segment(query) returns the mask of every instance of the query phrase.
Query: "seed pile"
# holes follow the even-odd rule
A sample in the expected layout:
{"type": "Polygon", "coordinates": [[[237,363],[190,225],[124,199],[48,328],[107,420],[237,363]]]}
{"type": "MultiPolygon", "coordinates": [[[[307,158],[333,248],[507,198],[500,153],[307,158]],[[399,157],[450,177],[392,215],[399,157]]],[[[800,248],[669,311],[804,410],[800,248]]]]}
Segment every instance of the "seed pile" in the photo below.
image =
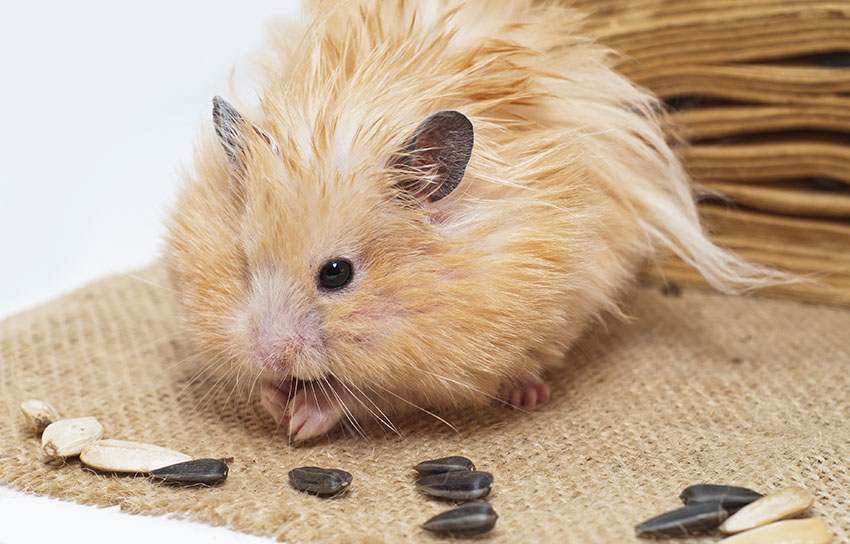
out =
{"type": "MultiPolygon", "coordinates": [[[[416,487],[425,494],[434,497],[459,501],[483,498],[489,494],[493,481],[493,476],[489,472],[477,471],[472,461],[464,457],[454,456],[421,462],[414,467],[420,476],[415,483],[416,487]]],[[[491,506],[484,502],[472,502],[443,512],[429,519],[421,526],[427,531],[455,536],[471,536],[483,534],[491,530],[499,517],[491,506]]]]}
{"type": "Polygon", "coordinates": [[[39,400],[28,400],[21,404],[21,409],[29,424],[38,433],[42,433],[42,450],[49,460],[64,460],[71,457],[79,456],[81,462],[87,466],[104,472],[141,474],[150,476],[156,480],[170,483],[187,485],[196,484],[211,485],[225,480],[229,471],[225,460],[215,459],[195,459],[183,453],[156,445],[122,440],[103,439],[104,427],[95,417],[86,417],[62,419],[50,404],[39,400]]]}
{"type": "Polygon", "coordinates": [[[778,542],[805,542],[811,544],[827,544],[833,539],[824,521],[820,519],[804,519],[779,521],[805,511],[813,502],[813,497],[800,487],[789,487],[765,496],[746,488],[729,486],[703,484],[686,488],[679,497],[687,506],[659,515],[636,526],[637,535],[641,537],[674,536],[685,536],[713,531],[719,528],[724,534],[736,534],[721,541],[721,544],[766,544],[778,542]]]}
{"type": "MultiPolygon", "coordinates": [[[[456,501],[463,501],[482,498],[489,494],[494,479],[491,473],[476,470],[472,461],[464,457],[453,456],[421,462],[414,467],[419,476],[414,485],[424,494],[434,497],[456,501]]],[[[492,507],[484,502],[471,502],[444,512],[427,520],[422,526],[426,530],[436,533],[455,536],[471,536],[483,534],[491,530],[494,526],[498,516],[492,507]]],[[[296,490],[322,497],[336,497],[346,492],[353,480],[352,474],[343,470],[308,466],[291,469],[288,474],[290,483],[296,490]]]]}

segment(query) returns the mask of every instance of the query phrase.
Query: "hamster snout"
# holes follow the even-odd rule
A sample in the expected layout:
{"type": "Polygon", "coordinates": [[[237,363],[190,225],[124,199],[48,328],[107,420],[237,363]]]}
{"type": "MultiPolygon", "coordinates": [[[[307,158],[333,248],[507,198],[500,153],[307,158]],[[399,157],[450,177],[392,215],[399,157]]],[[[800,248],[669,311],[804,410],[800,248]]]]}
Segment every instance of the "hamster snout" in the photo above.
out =
{"type": "Polygon", "coordinates": [[[315,313],[300,307],[290,301],[284,300],[279,302],[262,301],[249,317],[249,340],[254,363],[260,372],[284,372],[292,377],[304,380],[319,379],[327,373],[327,356],[318,319],[315,313]]]}

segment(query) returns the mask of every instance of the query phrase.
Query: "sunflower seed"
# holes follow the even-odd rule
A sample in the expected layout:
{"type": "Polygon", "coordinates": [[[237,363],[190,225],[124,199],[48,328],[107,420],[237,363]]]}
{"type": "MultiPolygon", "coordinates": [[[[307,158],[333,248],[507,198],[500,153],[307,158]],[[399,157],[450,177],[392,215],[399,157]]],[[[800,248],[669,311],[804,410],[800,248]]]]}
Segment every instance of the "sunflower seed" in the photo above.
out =
{"type": "Polygon", "coordinates": [[[98,440],[83,447],[80,457],[81,461],[89,467],[108,472],[145,473],[167,466],[192,460],[191,457],[177,451],[150,444],[120,440],[98,440]]]}
{"type": "Polygon", "coordinates": [[[288,474],[291,485],[298,490],[313,494],[322,496],[335,495],[346,491],[353,478],[351,474],[345,471],[337,469],[329,469],[307,466],[309,467],[302,467],[291,470],[288,474]]]}
{"type": "Polygon", "coordinates": [[[816,518],[780,521],[728,537],[720,541],[720,544],[770,544],[783,543],[828,544],[833,538],[828,529],[824,520],[816,518]]]}
{"type": "Polygon", "coordinates": [[[767,524],[771,522],[792,516],[807,509],[814,501],[813,497],[803,489],[798,487],[789,487],[763,497],[744,507],[726,521],[721,527],[721,531],[728,534],[740,532],[767,524]]]}
{"type": "Polygon", "coordinates": [[[466,457],[458,456],[451,456],[422,462],[413,467],[421,476],[425,476],[429,475],[455,471],[474,471],[475,467],[472,461],[466,457]]]}
{"type": "Polygon", "coordinates": [[[424,476],[416,480],[415,485],[424,493],[433,497],[461,500],[467,500],[481,498],[489,494],[494,477],[489,472],[477,471],[456,471],[424,476]]]}
{"type": "Polygon", "coordinates": [[[717,502],[702,502],[691,504],[682,508],[659,515],[636,526],[637,536],[685,536],[697,533],[710,531],[716,529],[730,514],[717,502]]]}
{"type": "Polygon", "coordinates": [[[50,424],[45,429],[42,435],[42,449],[49,457],[67,457],[79,455],[84,446],[102,437],[104,429],[95,417],[84,417],[60,420],[50,424]]]}
{"type": "Polygon", "coordinates": [[[225,480],[228,474],[228,466],[222,459],[215,459],[203,458],[174,464],[151,471],[151,475],[156,479],[171,483],[192,484],[206,484],[211,485],[225,480]]]}
{"type": "Polygon", "coordinates": [[[681,493],[680,498],[685,504],[689,504],[701,502],[719,502],[724,508],[731,509],[739,508],[756,500],[762,497],[763,495],[749,489],[741,487],[706,484],[701,484],[688,487],[681,493]]]}
{"type": "Polygon", "coordinates": [[[37,433],[41,433],[48,426],[55,421],[59,420],[59,416],[57,412],[50,404],[40,400],[32,399],[24,402],[19,406],[31,427],[35,428],[37,433]]]}
{"type": "Polygon", "coordinates": [[[422,525],[424,529],[432,532],[456,535],[476,535],[486,533],[494,527],[498,516],[494,510],[489,504],[482,502],[473,502],[442,513],[431,518],[422,525]]]}

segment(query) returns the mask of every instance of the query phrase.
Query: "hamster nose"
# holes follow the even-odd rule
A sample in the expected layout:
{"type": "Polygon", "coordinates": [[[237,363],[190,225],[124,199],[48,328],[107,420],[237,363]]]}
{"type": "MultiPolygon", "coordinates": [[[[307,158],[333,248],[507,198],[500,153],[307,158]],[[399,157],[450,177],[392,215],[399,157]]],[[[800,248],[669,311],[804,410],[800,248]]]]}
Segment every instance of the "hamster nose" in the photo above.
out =
{"type": "Polygon", "coordinates": [[[261,371],[286,372],[290,374],[305,372],[300,367],[323,353],[323,345],[318,320],[311,312],[297,311],[289,305],[263,305],[262,309],[253,316],[250,332],[250,340],[254,362],[261,371]]]}
{"type": "Polygon", "coordinates": [[[285,371],[290,365],[285,353],[278,351],[268,351],[260,349],[256,349],[255,352],[254,362],[260,370],[268,370],[274,372],[278,372],[285,371]]]}
{"type": "Polygon", "coordinates": [[[258,338],[254,348],[255,362],[261,370],[267,370],[277,372],[288,370],[295,358],[304,351],[304,342],[296,336],[287,336],[270,339],[258,338]]]}
{"type": "Polygon", "coordinates": [[[296,370],[305,371],[299,367],[307,360],[314,359],[316,354],[322,351],[320,342],[315,331],[310,327],[297,324],[288,323],[283,325],[274,326],[258,327],[252,339],[254,360],[259,369],[277,372],[285,371],[291,373],[296,370]]]}

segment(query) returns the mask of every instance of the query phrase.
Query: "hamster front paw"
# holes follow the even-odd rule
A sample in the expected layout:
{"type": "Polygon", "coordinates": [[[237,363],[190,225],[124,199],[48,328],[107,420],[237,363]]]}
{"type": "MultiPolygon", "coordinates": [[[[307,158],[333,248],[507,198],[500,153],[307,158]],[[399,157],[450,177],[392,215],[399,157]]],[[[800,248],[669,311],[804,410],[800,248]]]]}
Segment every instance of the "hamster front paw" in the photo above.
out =
{"type": "Polygon", "coordinates": [[[263,384],[261,392],[262,403],[278,425],[282,425],[288,422],[288,431],[293,440],[302,441],[328,432],[338,423],[342,416],[342,411],[331,383],[303,382],[294,385],[290,380],[278,384],[269,382],[263,384]]]}
{"type": "Polygon", "coordinates": [[[302,389],[296,393],[291,406],[291,417],[289,421],[289,435],[296,441],[302,441],[328,432],[337,424],[343,415],[338,403],[330,398],[331,393],[319,387],[310,387],[302,389]]]}

